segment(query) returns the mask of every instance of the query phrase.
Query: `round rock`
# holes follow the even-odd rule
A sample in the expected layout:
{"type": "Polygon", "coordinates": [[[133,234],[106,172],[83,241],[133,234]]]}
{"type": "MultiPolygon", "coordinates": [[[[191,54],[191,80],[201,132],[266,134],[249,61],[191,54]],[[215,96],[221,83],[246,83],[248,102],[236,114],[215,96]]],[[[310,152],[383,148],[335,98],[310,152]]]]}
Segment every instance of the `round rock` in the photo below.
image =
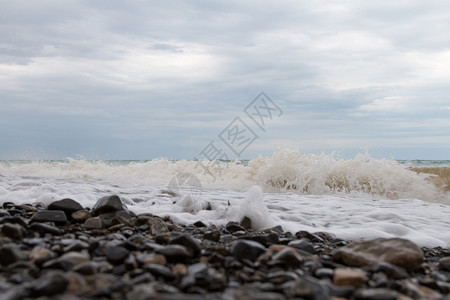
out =
{"type": "Polygon", "coordinates": [[[349,266],[361,267],[369,264],[373,262],[385,262],[402,267],[408,270],[414,270],[423,262],[423,252],[418,246],[409,240],[398,238],[379,238],[373,240],[354,242],[347,245],[337,250],[333,258],[336,261],[349,266]]]}
{"type": "Polygon", "coordinates": [[[127,210],[126,206],[123,204],[119,196],[115,195],[110,195],[112,196],[106,196],[99,199],[97,201],[93,207],[92,212],[94,216],[97,216],[101,214],[123,210],[127,210]]]}
{"type": "Polygon", "coordinates": [[[266,248],[262,245],[260,243],[248,240],[238,240],[234,245],[232,249],[232,253],[234,257],[238,260],[242,260],[247,259],[251,261],[256,261],[260,255],[266,252],[266,248]]]}
{"type": "Polygon", "coordinates": [[[48,210],[63,210],[69,220],[70,219],[72,218],[71,214],[79,210],[83,210],[83,208],[79,203],[72,199],[66,198],[64,199],[52,202],[48,207],[48,210]]]}
{"type": "Polygon", "coordinates": [[[121,246],[111,246],[106,248],[106,254],[107,260],[113,264],[119,264],[123,262],[128,256],[130,252],[129,250],[121,246]]]}

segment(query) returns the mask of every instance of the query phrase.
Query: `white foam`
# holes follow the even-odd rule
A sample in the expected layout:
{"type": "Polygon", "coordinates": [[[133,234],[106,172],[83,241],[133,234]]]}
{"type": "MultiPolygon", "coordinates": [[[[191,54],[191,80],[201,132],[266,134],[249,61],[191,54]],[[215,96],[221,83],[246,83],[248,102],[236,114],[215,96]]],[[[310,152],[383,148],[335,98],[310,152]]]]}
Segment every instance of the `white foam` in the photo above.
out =
{"type": "Polygon", "coordinates": [[[302,194],[325,195],[347,194],[352,195],[377,195],[390,199],[413,198],[421,199],[426,201],[450,203],[450,194],[441,191],[428,180],[431,175],[417,174],[394,160],[374,159],[367,154],[360,154],[351,159],[337,159],[333,155],[321,154],[307,154],[280,148],[270,157],[259,157],[244,164],[237,161],[233,162],[215,164],[185,160],[173,161],[164,158],[156,159],[146,162],[136,162],[125,164],[120,164],[108,162],[91,162],[83,160],[68,159],[64,162],[52,162],[0,163],[0,175],[9,176],[32,176],[59,179],[99,180],[109,182],[151,185],[159,184],[166,185],[176,175],[182,172],[191,174],[197,177],[204,188],[218,189],[222,188],[245,191],[255,184],[261,186],[265,192],[280,192],[284,191],[302,194]],[[209,167],[207,172],[201,167],[200,163],[209,167]]]}
{"type": "Polygon", "coordinates": [[[257,186],[253,186],[248,191],[245,199],[238,202],[235,206],[235,212],[231,210],[228,214],[228,219],[234,219],[237,221],[241,221],[244,217],[248,217],[251,220],[252,228],[259,230],[272,227],[276,225],[272,218],[271,214],[270,214],[263,198],[264,196],[261,187],[257,186]]]}
{"type": "Polygon", "coordinates": [[[444,202],[449,195],[440,193],[426,178],[393,161],[377,160],[361,155],[349,160],[340,160],[326,154],[302,154],[279,148],[271,158],[259,157],[244,164],[237,162],[226,163],[215,181],[192,161],[182,161],[172,162],[166,159],[120,165],[103,162],[91,162],[80,160],[52,163],[37,162],[25,163],[0,163],[0,203],[11,201],[19,204],[39,201],[48,204],[61,198],[73,198],[85,207],[92,207],[99,197],[114,194],[119,195],[129,208],[136,213],[150,212],[162,216],[169,216],[176,222],[187,224],[200,220],[208,224],[224,225],[229,221],[239,221],[245,216],[251,217],[253,226],[259,229],[280,225],[286,230],[293,232],[300,230],[329,232],[345,239],[362,239],[397,236],[409,239],[423,246],[435,246],[450,247],[450,205],[432,202],[437,199],[444,202]],[[180,172],[195,174],[203,187],[201,197],[183,199],[184,194],[173,197],[167,191],[169,181],[180,172]]]}

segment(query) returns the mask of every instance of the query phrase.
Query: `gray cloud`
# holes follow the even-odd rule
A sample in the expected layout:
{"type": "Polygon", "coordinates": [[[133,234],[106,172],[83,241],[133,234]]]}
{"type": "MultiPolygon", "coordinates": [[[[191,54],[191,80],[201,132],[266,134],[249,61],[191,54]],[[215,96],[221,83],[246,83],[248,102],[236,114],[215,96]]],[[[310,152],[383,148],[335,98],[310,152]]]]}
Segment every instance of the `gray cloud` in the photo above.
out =
{"type": "Polygon", "coordinates": [[[448,4],[444,1],[384,1],[380,2],[334,1],[324,3],[289,1],[139,1],[128,3],[120,1],[42,1],[4,2],[0,3],[0,138],[2,142],[0,158],[15,158],[34,149],[38,152],[57,157],[81,155],[98,158],[151,158],[161,156],[189,158],[215,137],[262,89],[282,106],[287,113],[245,153],[249,158],[260,152],[270,154],[276,146],[297,147],[305,151],[319,151],[323,149],[359,149],[368,146],[387,155],[404,153],[403,158],[418,154],[412,147],[433,148],[434,158],[445,158],[450,149],[449,120],[450,41],[446,29],[450,27],[448,4]]]}

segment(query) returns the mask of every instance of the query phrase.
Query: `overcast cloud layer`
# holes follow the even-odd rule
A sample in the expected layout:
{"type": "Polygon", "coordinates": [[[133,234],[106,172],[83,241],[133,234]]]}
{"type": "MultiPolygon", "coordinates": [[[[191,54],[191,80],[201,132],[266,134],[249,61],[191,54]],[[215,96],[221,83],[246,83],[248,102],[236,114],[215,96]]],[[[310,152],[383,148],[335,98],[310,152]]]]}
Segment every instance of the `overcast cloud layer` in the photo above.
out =
{"type": "Polygon", "coordinates": [[[210,141],[219,141],[218,134],[237,116],[248,122],[243,110],[261,91],[265,91],[283,110],[283,115],[269,123],[265,132],[253,126],[258,137],[240,157],[253,158],[259,153],[270,155],[277,146],[308,152],[337,151],[349,157],[367,147],[374,156],[402,159],[450,159],[450,4],[449,0],[435,1],[193,1],[0,1],[0,159],[53,159],[82,156],[89,159],[148,159],[161,157],[193,159],[210,141]]]}

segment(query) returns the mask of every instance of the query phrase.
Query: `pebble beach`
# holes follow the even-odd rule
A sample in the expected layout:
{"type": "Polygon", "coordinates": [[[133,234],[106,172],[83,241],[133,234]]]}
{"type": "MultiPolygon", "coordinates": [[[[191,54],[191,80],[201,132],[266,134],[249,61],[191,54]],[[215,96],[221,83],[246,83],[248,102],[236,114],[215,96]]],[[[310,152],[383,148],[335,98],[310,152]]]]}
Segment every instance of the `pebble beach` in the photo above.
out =
{"type": "Polygon", "coordinates": [[[147,212],[137,214],[129,210],[118,195],[107,195],[97,200],[93,207],[84,207],[74,199],[60,199],[49,204],[37,203],[16,204],[12,202],[4,202],[0,211],[0,299],[131,299],[135,300],[156,299],[385,299],[450,299],[450,249],[438,247],[430,248],[418,246],[409,240],[400,238],[382,238],[360,241],[347,241],[327,233],[302,231],[286,233],[280,225],[262,230],[254,230],[251,218],[245,217],[238,222],[231,221],[224,226],[209,225],[199,220],[189,225],[181,225],[166,217],[162,218],[147,212]]]}

